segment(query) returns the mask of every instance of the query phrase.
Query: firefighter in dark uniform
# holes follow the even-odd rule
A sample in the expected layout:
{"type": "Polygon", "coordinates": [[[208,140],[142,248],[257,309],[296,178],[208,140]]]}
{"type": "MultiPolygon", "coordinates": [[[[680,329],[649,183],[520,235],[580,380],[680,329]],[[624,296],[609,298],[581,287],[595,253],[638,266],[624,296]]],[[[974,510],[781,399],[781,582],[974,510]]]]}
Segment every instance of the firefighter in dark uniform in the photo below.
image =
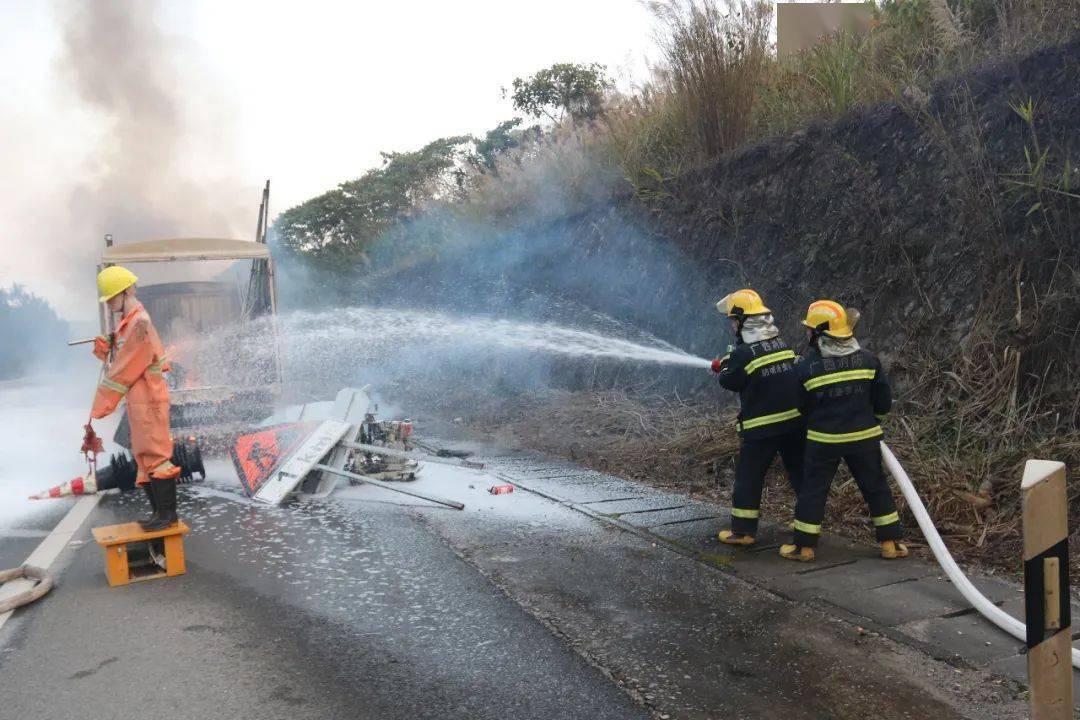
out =
{"type": "Polygon", "coordinates": [[[832,301],[820,300],[810,304],[803,324],[809,328],[810,349],[796,365],[801,397],[800,408],[806,419],[806,449],[803,481],[796,506],[793,543],[781,546],[780,553],[785,558],[806,562],[812,561],[821,530],[829,488],[842,458],[853,476],[868,506],[883,559],[905,558],[909,550],[900,542],[902,530],[892,492],[883,471],[879,443],[883,433],[879,423],[891,406],[891,388],[878,358],[858,345],[844,307],[832,301]]]}
{"type": "Polygon", "coordinates": [[[799,391],[795,368],[796,353],[780,338],[771,313],[755,290],[743,289],[728,295],[717,303],[717,309],[731,319],[737,342],[723,358],[713,361],[713,368],[722,387],[740,394],[740,410],[737,427],[741,442],[736,469],[732,505],[731,529],[722,531],[718,535],[721,542],[734,545],[754,545],[759,519],[761,497],[766,474],[776,455],[780,455],[793,489],[798,492],[802,476],[804,427],[798,406],[799,391]]]}

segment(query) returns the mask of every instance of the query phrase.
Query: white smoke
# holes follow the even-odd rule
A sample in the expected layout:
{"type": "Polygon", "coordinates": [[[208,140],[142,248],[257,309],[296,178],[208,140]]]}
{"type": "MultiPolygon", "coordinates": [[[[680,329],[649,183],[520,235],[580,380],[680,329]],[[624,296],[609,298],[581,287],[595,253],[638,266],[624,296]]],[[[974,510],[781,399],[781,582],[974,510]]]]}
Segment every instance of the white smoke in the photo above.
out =
{"type": "MultiPolygon", "coordinates": [[[[52,69],[56,104],[38,110],[58,114],[40,121],[68,136],[57,138],[34,132],[33,117],[0,118],[4,125],[41,145],[19,153],[23,168],[38,177],[34,191],[6,220],[4,248],[26,248],[20,257],[3,262],[4,279],[19,280],[29,276],[31,289],[42,293],[68,317],[81,320],[95,316],[93,280],[106,232],[120,242],[189,235],[251,237],[258,201],[258,180],[241,181],[235,176],[230,105],[185,38],[165,32],[159,23],[162,3],[113,0],[63,1],[53,7],[60,40],[52,69]]],[[[163,279],[159,271],[142,269],[143,279],[163,279]]]]}

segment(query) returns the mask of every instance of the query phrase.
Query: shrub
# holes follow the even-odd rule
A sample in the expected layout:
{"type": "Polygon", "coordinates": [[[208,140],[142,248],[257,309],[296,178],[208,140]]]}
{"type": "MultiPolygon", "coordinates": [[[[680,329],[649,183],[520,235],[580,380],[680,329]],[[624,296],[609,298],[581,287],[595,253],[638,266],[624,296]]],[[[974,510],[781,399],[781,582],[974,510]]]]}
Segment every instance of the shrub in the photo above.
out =
{"type": "Polygon", "coordinates": [[[679,105],[676,116],[698,159],[704,160],[735,148],[748,138],[750,120],[770,52],[769,34],[772,18],[772,6],[764,1],[742,2],[729,8],[727,15],[713,2],[697,0],[671,0],[666,3],[655,2],[650,5],[663,26],[658,41],[664,56],[664,65],[658,73],[657,83],[668,90],[668,98],[679,105]]]}

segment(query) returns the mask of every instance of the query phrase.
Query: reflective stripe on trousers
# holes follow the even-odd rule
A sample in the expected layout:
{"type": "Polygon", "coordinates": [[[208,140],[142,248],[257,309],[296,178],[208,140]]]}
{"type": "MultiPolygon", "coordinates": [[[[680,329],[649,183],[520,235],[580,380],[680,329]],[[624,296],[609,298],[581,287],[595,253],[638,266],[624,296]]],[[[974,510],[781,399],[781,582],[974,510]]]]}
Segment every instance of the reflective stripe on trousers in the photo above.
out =
{"type": "Polygon", "coordinates": [[[880,452],[876,446],[838,455],[833,448],[827,449],[810,442],[806,445],[804,477],[796,506],[794,544],[807,547],[816,547],[824,518],[827,495],[842,458],[854,478],[866,502],[875,527],[877,541],[901,539],[902,531],[892,492],[882,468],[880,452]]]}
{"type": "Polygon", "coordinates": [[[804,434],[799,428],[792,432],[764,438],[742,440],[736,465],[735,478],[732,496],[731,530],[738,534],[755,534],[758,526],[762,493],[766,474],[779,453],[791,486],[797,493],[803,477],[803,458],[805,442],[804,434]]]}

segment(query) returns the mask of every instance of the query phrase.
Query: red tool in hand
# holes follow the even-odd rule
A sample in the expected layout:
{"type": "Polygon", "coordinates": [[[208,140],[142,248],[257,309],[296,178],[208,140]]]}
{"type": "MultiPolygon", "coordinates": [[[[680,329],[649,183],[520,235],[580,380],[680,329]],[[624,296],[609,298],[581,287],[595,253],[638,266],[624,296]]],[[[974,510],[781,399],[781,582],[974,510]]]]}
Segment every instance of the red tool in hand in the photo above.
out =
{"type": "Polygon", "coordinates": [[[84,427],[85,431],[81,451],[92,466],[96,464],[96,455],[104,452],[103,443],[102,439],[96,433],[89,421],[84,427]]]}
{"type": "MultiPolygon", "coordinates": [[[[67,342],[69,346],[94,343],[94,353],[102,362],[98,379],[98,385],[105,375],[110,357],[115,344],[115,337],[114,333],[87,339],[67,342]]],[[[92,414],[84,426],[84,436],[81,451],[88,463],[90,473],[96,474],[96,459],[98,454],[104,452],[103,441],[92,428],[92,414]]]]}

